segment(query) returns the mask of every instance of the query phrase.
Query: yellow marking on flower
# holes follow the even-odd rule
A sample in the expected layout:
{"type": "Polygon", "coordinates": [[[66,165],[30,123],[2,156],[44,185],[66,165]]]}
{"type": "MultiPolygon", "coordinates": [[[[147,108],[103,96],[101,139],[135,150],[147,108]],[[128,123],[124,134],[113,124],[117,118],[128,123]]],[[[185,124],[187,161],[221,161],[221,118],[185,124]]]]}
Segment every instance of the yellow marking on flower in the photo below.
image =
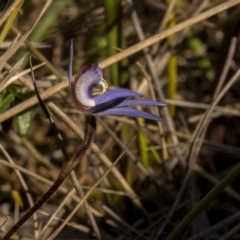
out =
{"type": "Polygon", "coordinates": [[[91,94],[93,95],[97,95],[102,94],[106,92],[108,88],[108,84],[106,80],[103,78],[101,78],[100,84],[102,88],[103,89],[99,92],[95,92],[91,94]]]}
{"type": "Polygon", "coordinates": [[[100,94],[101,94],[105,93],[108,88],[108,84],[106,80],[103,78],[101,78],[102,84],[103,82],[102,88],[103,86],[102,91],[100,94]]]}

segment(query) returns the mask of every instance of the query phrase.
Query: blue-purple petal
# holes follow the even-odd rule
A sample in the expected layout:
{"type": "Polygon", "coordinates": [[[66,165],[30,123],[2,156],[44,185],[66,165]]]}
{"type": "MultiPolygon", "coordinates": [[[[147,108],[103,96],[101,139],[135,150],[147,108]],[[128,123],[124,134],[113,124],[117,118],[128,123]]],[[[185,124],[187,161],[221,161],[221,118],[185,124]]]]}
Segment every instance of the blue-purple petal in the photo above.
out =
{"type": "Polygon", "coordinates": [[[95,97],[94,96],[94,100],[96,104],[96,105],[113,101],[113,100],[121,98],[122,99],[128,98],[129,97],[133,97],[142,96],[141,94],[127,89],[112,89],[114,90],[109,90],[103,94],[100,94],[95,97]]]}
{"type": "Polygon", "coordinates": [[[105,111],[109,109],[113,108],[118,105],[122,103],[126,98],[140,96],[142,95],[140,94],[127,89],[113,89],[115,90],[110,90],[103,94],[98,95],[95,97],[94,98],[95,106],[88,109],[83,113],[88,114],[96,114],[94,113],[105,111]]]}
{"type": "Polygon", "coordinates": [[[166,103],[160,102],[149,100],[125,100],[123,101],[115,107],[135,106],[156,106],[163,107],[167,105],[166,103]]]}
{"type": "Polygon", "coordinates": [[[88,115],[95,114],[99,112],[105,111],[109,109],[111,109],[120,104],[122,104],[120,103],[126,99],[122,98],[116,98],[118,99],[114,99],[110,101],[99,104],[84,111],[84,113],[88,115]]]}
{"type": "Polygon", "coordinates": [[[125,107],[121,107],[119,108],[113,108],[103,111],[96,113],[93,115],[100,116],[123,116],[136,117],[148,119],[156,121],[162,121],[162,118],[159,117],[155,115],[151,114],[147,112],[142,111],[131,108],[125,107]]]}

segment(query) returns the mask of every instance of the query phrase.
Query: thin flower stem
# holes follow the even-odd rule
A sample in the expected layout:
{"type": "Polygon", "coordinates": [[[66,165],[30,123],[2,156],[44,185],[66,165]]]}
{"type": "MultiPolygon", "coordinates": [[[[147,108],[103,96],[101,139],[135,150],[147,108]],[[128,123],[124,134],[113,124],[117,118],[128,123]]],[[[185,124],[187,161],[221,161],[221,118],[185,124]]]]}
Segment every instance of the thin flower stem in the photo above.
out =
{"type": "Polygon", "coordinates": [[[95,136],[96,126],[96,118],[92,115],[88,115],[86,116],[85,131],[84,138],[81,146],[79,149],[72,158],[73,160],[74,161],[70,160],[69,163],[68,161],[64,168],[60,174],[60,175],[62,174],[64,176],[69,174],[80,162],[85,153],[89,147],[95,136]]]}
{"type": "Polygon", "coordinates": [[[84,138],[82,143],[78,150],[75,154],[71,159],[71,160],[67,162],[63,169],[60,173],[57,179],[45,194],[35,203],[33,207],[28,210],[25,214],[8,232],[3,238],[3,240],[7,240],[28,220],[44,203],[48,201],[50,197],[54,194],[59,187],[67,177],[72,170],[79,164],[82,159],[82,158],[92,142],[94,138],[96,129],[96,118],[93,116],[86,116],[85,131],[84,138]]]}
{"type": "Polygon", "coordinates": [[[32,215],[46,202],[47,202],[50,197],[55,193],[59,186],[60,186],[67,176],[64,177],[61,175],[60,174],[58,178],[54,183],[49,189],[34,205],[34,206],[27,211],[22,218],[20,218],[18,222],[13,226],[3,238],[3,240],[8,240],[32,215]]]}

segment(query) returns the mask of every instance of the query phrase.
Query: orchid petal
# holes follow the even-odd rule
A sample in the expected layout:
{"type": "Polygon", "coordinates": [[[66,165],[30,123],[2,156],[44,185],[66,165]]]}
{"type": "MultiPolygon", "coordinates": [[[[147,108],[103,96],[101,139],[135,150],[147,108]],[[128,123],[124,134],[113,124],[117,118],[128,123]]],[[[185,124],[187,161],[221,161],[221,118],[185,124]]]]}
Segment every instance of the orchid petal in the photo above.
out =
{"type": "Polygon", "coordinates": [[[109,102],[120,98],[124,99],[129,97],[133,97],[142,96],[141,94],[127,89],[112,89],[114,90],[109,90],[103,94],[97,95],[98,96],[94,97],[94,100],[96,104],[96,105],[109,102]]]}
{"type": "Polygon", "coordinates": [[[84,113],[88,115],[93,114],[100,112],[105,111],[109,109],[115,108],[117,105],[121,104],[122,101],[124,101],[124,98],[116,98],[118,99],[114,99],[111,101],[102,103],[90,108],[84,111],[84,113]]]}
{"type": "Polygon", "coordinates": [[[155,115],[142,111],[131,108],[123,107],[119,107],[121,108],[113,108],[103,111],[96,113],[93,115],[100,116],[123,116],[136,117],[148,119],[156,121],[162,121],[162,118],[159,117],[155,115]]]}
{"type": "Polygon", "coordinates": [[[115,90],[110,90],[103,94],[95,96],[94,98],[95,106],[88,109],[83,113],[88,114],[94,114],[101,111],[105,111],[118,105],[126,99],[124,98],[140,96],[142,95],[138,93],[127,89],[113,89],[115,90]]]}
{"type": "Polygon", "coordinates": [[[166,103],[153,101],[151,100],[125,100],[123,101],[118,105],[116,107],[134,106],[158,106],[163,107],[167,105],[166,103]]]}
{"type": "Polygon", "coordinates": [[[80,108],[82,110],[88,109],[89,108],[95,106],[95,104],[94,100],[92,96],[92,87],[95,85],[103,85],[102,80],[102,69],[97,66],[99,65],[95,64],[90,64],[83,67],[82,67],[76,75],[72,84],[72,90],[73,98],[76,103],[80,108]]]}

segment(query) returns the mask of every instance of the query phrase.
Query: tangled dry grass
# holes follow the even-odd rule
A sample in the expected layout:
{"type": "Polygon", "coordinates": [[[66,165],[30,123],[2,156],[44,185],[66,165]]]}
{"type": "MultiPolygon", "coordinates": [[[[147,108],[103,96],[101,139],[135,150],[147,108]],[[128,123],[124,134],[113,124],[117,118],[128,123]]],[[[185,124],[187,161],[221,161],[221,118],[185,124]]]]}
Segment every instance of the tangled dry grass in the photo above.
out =
{"type": "Polygon", "coordinates": [[[141,93],[146,97],[167,102],[169,106],[163,109],[146,109],[163,117],[163,122],[159,124],[151,121],[121,117],[98,118],[97,136],[81,163],[45,205],[14,234],[16,239],[162,239],[239,239],[240,196],[239,191],[240,154],[239,107],[239,23],[240,1],[234,0],[223,1],[219,0],[210,1],[194,0],[174,1],[134,0],[98,1],[59,0],[55,1],[23,0],[1,2],[0,65],[1,69],[0,84],[0,237],[4,235],[9,229],[46,191],[57,177],[65,161],[57,137],[39,105],[32,82],[28,61],[29,52],[32,56],[37,87],[61,134],[68,155],[72,156],[80,145],[83,134],[85,118],[72,102],[68,88],[68,68],[70,39],[74,37],[74,73],[84,64],[98,62],[110,87],[130,88],[141,93]]]}

